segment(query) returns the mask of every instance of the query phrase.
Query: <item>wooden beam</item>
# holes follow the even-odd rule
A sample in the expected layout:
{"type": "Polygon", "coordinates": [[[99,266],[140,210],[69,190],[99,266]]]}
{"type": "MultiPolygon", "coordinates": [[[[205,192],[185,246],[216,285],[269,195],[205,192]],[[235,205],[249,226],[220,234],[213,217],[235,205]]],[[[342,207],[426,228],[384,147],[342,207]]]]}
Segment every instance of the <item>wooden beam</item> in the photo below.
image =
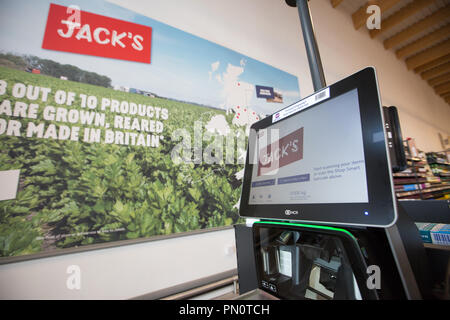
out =
{"type": "Polygon", "coordinates": [[[437,45],[423,51],[405,60],[408,70],[413,69],[419,66],[430,62],[434,60],[444,56],[450,53],[450,39],[449,39],[437,45]]]}
{"type": "Polygon", "coordinates": [[[428,81],[429,85],[434,87],[443,83],[450,81],[450,71],[439,76],[433,78],[429,80],[428,81]]]}
{"type": "Polygon", "coordinates": [[[344,1],[342,0],[330,0],[331,2],[332,7],[335,8],[344,1]]]}
{"type": "Polygon", "coordinates": [[[433,26],[447,19],[450,15],[450,4],[445,7],[440,9],[439,9],[430,15],[409,27],[402,31],[389,38],[384,41],[384,47],[387,49],[394,47],[407,40],[413,36],[428,29],[433,26]]]}
{"type": "Polygon", "coordinates": [[[450,72],[450,62],[447,62],[447,63],[440,65],[434,68],[430,69],[426,71],[421,74],[422,79],[427,80],[429,80],[436,77],[446,73],[449,72],[450,72]]]}
{"type": "Polygon", "coordinates": [[[434,88],[436,93],[440,95],[446,93],[450,92],[450,81],[449,81],[445,83],[437,86],[434,88]]]}
{"type": "Polygon", "coordinates": [[[381,13],[385,12],[386,11],[402,0],[369,0],[368,2],[352,14],[352,18],[355,29],[358,29],[365,24],[368,17],[367,11],[367,7],[371,5],[378,5],[380,8],[381,13]]]}
{"type": "Polygon", "coordinates": [[[421,73],[425,71],[433,68],[443,64],[449,61],[450,61],[450,54],[449,54],[445,56],[434,60],[426,64],[420,66],[416,68],[414,68],[414,72],[417,73],[421,73]]]}
{"type": "Polygon", "coordinates": [[[439,95],[445,100],[445,103],[446,101],[449,105],[450,103],[450,92],[448,93],[439,95]]]}
{"type": "Polygon", "coordinates": [[[415,0],[391,15],[388,18],[381,22],[381,29],[374,29],[369,32],[372,39],[384,32],[387,31],[404,20],[417,13],[421,10],[427,7],[436,1],[434,0],[433,1],[427,0],[415,0]]]}
{"type": "Polygon", "coordinates": [[[445,93],[447,94],[441,94],[440,97],[444,99],[447,103],[450,103],[450,93],[445,93]]]}
{"type": "Polygon", "coordinates": [[[433,32],[432,32],[425,36],[402,48],[396,51],[397,58],[401,58],[409,56],[422,50],[427,47],[447,38],[450,34],[450,24],[447,25],[433,32]]]}
{"type": "Polygon", "coordinates": [[[446,93],[440,95],[442,98],[448,102],[450,102],[450,92],[446,93]]]}

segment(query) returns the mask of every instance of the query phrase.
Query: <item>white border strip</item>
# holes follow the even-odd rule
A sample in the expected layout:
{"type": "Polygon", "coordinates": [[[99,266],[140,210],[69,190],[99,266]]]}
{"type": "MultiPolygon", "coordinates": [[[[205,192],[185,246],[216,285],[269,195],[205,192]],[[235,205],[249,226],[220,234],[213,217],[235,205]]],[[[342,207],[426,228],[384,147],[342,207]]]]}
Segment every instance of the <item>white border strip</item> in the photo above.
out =
{"type": "Polygon", "coordinates": [[[280,111],[272,115],[272,123],[279,121],[293,114],[312,106],[330,97],[330,91],[329,87],[328,87],[312,95],[307,98],[300,101],[295,104],[280,111]]]}

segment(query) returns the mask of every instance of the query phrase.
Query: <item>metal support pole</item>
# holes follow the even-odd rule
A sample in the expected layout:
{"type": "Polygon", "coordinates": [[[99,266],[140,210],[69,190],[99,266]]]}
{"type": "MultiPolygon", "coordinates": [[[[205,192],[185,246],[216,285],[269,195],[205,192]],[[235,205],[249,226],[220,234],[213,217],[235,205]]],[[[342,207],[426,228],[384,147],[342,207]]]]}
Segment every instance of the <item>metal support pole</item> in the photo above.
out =
{"type": "MultiPolygon", "coordinates": [[[[305,45],[311,74],[313,83],[314,91],[318,91],[323,88],[326,87],[326,83],[321,60],[319,51],[315,37],[312,21],[308,4],[307,0],[296,0],[296,5],[298,9],[299,16],[305,45]]],[[[293,6],[293,0],[286,0],[288,5],[293,6]]]]}

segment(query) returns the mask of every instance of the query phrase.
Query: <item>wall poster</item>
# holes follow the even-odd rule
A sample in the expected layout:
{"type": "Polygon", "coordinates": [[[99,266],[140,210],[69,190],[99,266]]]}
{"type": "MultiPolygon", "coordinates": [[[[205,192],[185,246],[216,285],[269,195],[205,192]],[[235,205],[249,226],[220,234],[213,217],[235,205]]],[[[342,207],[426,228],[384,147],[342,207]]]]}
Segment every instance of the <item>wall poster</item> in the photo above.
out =
{"type": "Polygon", "coordinates": [[[248,129],[252,123],[300,99],[297,77],[246,56],[106,1],[64,0],[0,0],[0,257],[20,256],[113,241],[150,237],[233,224],[238,220],[238,205],[248,129]]]}

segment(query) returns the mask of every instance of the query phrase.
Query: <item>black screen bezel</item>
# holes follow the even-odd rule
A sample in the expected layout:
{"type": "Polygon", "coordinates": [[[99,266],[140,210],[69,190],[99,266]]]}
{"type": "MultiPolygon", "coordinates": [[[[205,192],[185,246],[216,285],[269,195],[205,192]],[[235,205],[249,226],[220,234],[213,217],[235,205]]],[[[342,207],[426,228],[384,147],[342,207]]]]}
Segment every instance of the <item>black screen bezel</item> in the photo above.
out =
{"type": "MultiPolygon", "coordinates": [[[[272,204],[250,205],[249,198],[253,165],[249,160],[249,150],[248,146],[239,211],[240,217],[269,219],[290,220],[328,224],[337,224],[388,227],[396,223],[397,215],[392,184],[392,176],[386,141],[384,122],[379,96],[375,68],[368,67],[328,87],[330,97],[312,106],[295,113],[277,122],[280,123],[293,116],[310,109],[319,107],[323,103],[352,90],[357,89],[361,121],[369,203],[334,203],[300,204],[272,204]],[[286,215],[286,210],[297,211],[299,213],[286,215]]],[[[258,131],[269,127],[273,124],[271,115],[251,125],[251,129],[258,131]]]]}

